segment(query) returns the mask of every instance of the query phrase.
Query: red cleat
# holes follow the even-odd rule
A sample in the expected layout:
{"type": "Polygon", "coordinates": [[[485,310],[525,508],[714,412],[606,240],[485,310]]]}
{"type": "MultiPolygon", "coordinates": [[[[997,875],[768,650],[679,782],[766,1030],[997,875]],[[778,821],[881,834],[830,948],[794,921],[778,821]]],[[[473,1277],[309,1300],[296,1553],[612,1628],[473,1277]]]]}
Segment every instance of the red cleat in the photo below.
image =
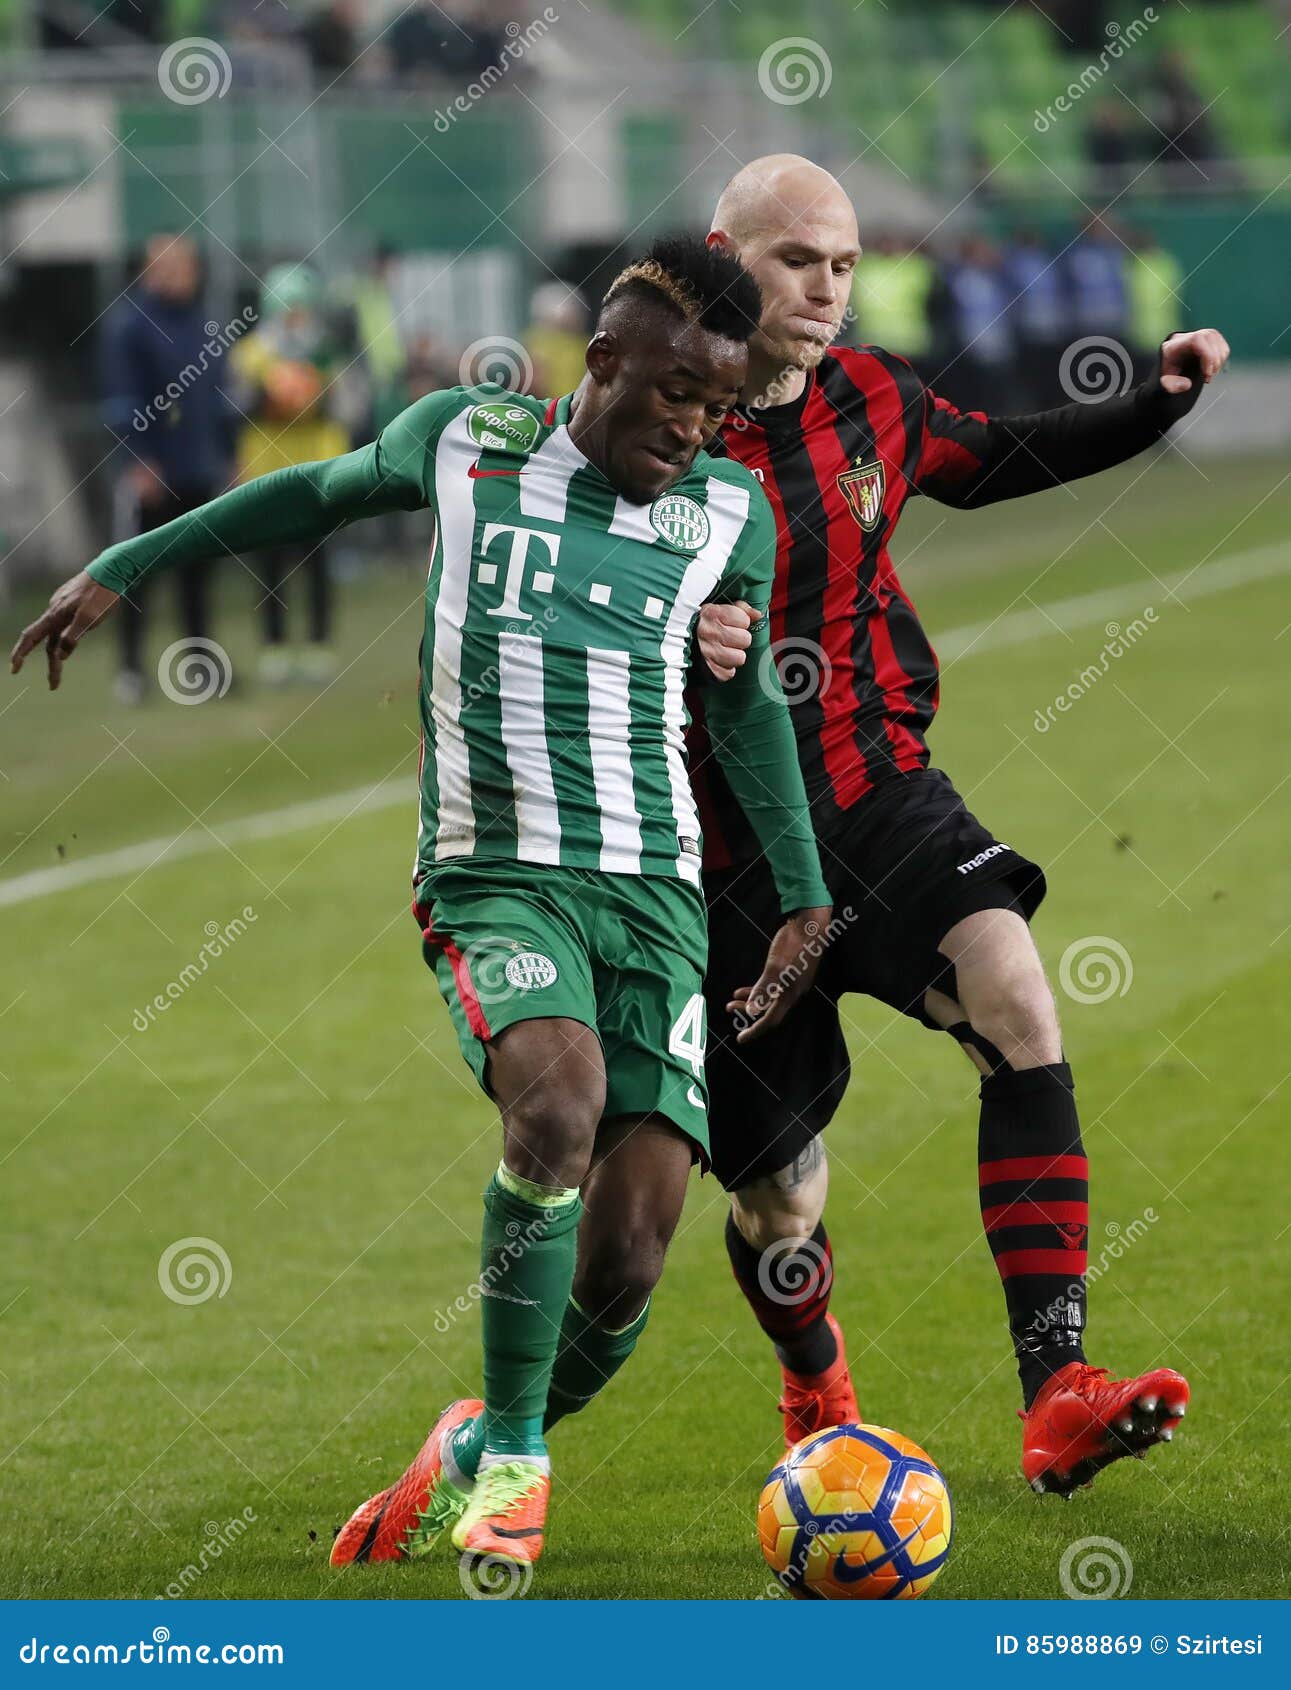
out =
{"type": "Polygon", "coordinates": [[[1171,1440],[1175,1428],[1186,1413],[1191,1391],[1186,1379],[1172,1369],[1157,1369],[1135,1379],[1110,1380],[1107,1370],[1072,1361],[1046,1380],[1028,1411],[1018,1411],[1024,1423],[1022,1466],[1024,1475],[1034,1491],[1069,1496],[1076,1488],[1089,1485],[1103,1467],[1128,1455],[1141,1456],[1151,1447],[1171,1440]]]}
{"type": "Polygon", "coordinates": [[[862,1422],[847,1363],[843,1334],[837,1319],[831,1313],[826,1315],[826,1321],[837,1342],[837,1355],[830,1367],[816,1375],[798,1374],[782,1367],[784,1394],[778,1406],[785,1419],[785,1442],[787,1451],[814,1433],[839,1425],[862,1422]]]}
{"type": "Polygon", "coordinates": [[[451,1404],[440,1415],[416,1457],[398,1481],[360,1506],[335,1538],[330,1559],[333,1566],[414,1558],[432,1548],[445,1528],[452,1525],[465,1507],[469,1497],[445,1477],[443,1457],[444,1442],[467,1420],[483,1411],[482,1401],[463,1398],[451,1404]]]}

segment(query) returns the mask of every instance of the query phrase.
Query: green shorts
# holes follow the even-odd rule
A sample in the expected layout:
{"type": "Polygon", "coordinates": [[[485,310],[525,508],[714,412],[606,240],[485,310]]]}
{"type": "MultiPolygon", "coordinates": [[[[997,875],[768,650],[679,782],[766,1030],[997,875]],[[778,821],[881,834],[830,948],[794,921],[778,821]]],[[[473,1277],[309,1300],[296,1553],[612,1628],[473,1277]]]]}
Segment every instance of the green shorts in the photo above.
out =
{"type": "Polygon", "coordinates": [[[707,951],[706,911],[699,888],[684,881],[489,859],[473,859],[433,868],[418,883],[413,910],[422,930],[424,959],[434,968],[466,1060],[488,1093],[486,1043],[519,1021],[550,1017],[573,1018],[595,1031],[602,1046],[608,1087],[604,1120],[627,1114],[661,1114],[695,1142],[705,1167],[708,1160],[707,1096],[704,1072],[705,1019],[702,987],[707,951]]]}

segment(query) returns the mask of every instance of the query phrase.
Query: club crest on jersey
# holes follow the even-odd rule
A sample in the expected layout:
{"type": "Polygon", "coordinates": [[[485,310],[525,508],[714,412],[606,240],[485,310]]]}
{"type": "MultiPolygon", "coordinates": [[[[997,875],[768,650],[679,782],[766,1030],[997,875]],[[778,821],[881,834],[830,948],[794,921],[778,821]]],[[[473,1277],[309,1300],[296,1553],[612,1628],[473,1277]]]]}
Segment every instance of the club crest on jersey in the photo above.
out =
{"type": "Polygon", "coordinates": [[[528,410],[514,405],[485,403],[475,406],[468,415],[467,426],[472,440],[479,446],[492,450],[529,452],[535,444],[540,426],[537,418],[528,410]]]}
{"type": "Polygon", "coordinates": [[[882,516],[885,485],[884,466],[880,460],[864,465],[858,465],[837,476],[837,484],[859,526],[867,533],[877,528],[882,516]]]}
{"type": "Polygon", "coordinates": [[[557,964],[544,954],[532,951],[521,951],[507,961],[504,972],[508,984],[517,990],[524,991],[546,988],[554,983],[558,976],[557,964]]]}
{"type": "Polygon", "coordinates": [[[668,493],[656,499],[649,509],[649,519],[656,532],[671,545],[680,551],[697,552],[708,542],[710,534],[710,522],[704,507],[688,495],[668,493]]]}

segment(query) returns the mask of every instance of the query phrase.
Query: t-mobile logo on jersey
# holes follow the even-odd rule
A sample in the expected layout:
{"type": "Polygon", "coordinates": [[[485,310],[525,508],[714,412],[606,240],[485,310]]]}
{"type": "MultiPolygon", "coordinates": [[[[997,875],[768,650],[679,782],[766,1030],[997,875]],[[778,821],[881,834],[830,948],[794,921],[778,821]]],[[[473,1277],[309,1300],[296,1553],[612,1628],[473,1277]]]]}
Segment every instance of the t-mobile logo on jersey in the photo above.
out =
{"type": "MultiPolygon", "coordinates": [[[[486,613],[515,620],[523,619],[526,614],[521,608],[520,596],[525,580],[531,540],[538,542],[540,560],[549,567],[535,570],[527,583],[534,591],[550,594],[553,588],[561,535],[491,521],[484,526],[480,550],[486,554],[494,540],[503,535],[510,536],[502,603],[489,607],[486,613]]],[[[490,561],[477,564],[477,581],[489,586],[496,580],[498,566],[490,561]]]]}
{"type": "Polygon", "coordinates": [[[996,843],[981,852],[976,856],[966,862],[957,865],[956,872],[965,875],[980,867],[990,859],[1011,849],[1006,844],[996,843]]]}

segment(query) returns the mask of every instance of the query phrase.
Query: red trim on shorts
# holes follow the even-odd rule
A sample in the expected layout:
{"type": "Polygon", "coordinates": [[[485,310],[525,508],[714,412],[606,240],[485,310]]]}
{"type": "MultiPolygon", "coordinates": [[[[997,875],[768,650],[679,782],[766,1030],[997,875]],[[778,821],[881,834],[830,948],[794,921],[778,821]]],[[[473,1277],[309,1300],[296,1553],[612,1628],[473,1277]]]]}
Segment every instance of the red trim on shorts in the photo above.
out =
{"type": "Polygon", "coordinates": [[[492,1040],[493,1033],[485,1016],[470,974],[469,966],[463,954],[453,941],[436,933],[429,910],[413,899],[413,912],[420,923],[425,923],[422,930],[424,939],[441,950],[449,962],[458,996],[464,1010],[469,1028],[473,1035],[482,1041],[492,1040]]]}

